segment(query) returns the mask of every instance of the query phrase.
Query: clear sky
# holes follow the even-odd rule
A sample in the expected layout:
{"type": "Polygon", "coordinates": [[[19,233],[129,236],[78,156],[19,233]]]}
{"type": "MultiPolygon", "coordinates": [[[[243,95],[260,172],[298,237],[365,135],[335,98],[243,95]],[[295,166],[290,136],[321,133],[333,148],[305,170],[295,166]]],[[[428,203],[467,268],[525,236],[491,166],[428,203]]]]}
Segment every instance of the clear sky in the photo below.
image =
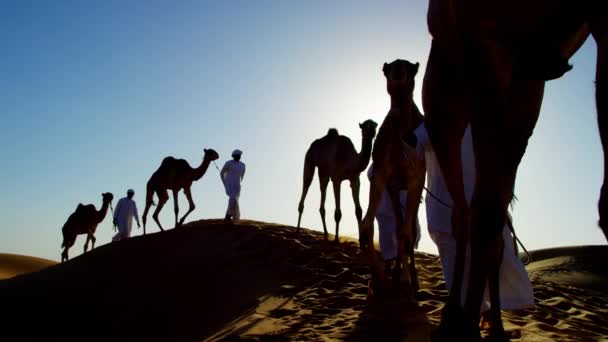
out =
{"type": "MultiPolygon", "coordinates": [[[[194,165],[200,164],[204,148],[214,148],[220,153],[219,167],[230,158],[230,151],[240,147],[247,170],[240,202],[243,218],[296,225],[304,156],[309,144],[333,126],[352,139],[358,150],[362,141],[358,123],[370,118],[380,123],[390,107],[381,64],[400,58],[421,63],[414,100],[419,103],[422,78],[431,39],[426,26],[426,2],[418,0],[384,1],[230,1],[3,1],[0,6],[0,109],[2,120],[0,127],[0,251],[60,260],[61,227],[79,202],[101,205],[101,192],[115,193],[114,205],[131,186],[141,214],[143,210],[146,182],[166,155],[184,158],[194,165]]],[[[594,94],[595,44],[590,39],[572,61],[575,69],[559,80],[548,83],[541,116],[518,175],[514,219],[521,239],[529,249],[605,242],[597,225],[596,205],[602,176],[601,150],[595,116],[594,94]]],[[[188,220],[223,217],[227,202],[217,171],[213,167],[192,187],[197,207],[188,220]]],[[[316,176],[306,202],[303,226],[320,230],[318,180],[316,176]]],[[[342,183],[342,234],[356,236],[356,222],[348,184],[342,183]]],[[[108,243],[113,233],[109,215],[97,228],[98,245],[108,243]]],[[[423,235],[420,249],[429,252],[437,252],[427,234],[423,206],[420,212],[423,235]]],[[[333,234],[333,192],[329,186],[326,207],[330,230],[333,234]]],[[[160,219],[169,227],[173,221],[172,205],[166,206],[160,219]]],[[[80,255],[85,237],[80,236],[70,255],[80,255]]],[[[362,203],[366,207],[368,186],[362,174],[362,203]]],[[[188,204],[182,196],[179,204],[183,214],[188,204]]],[[[159,229],[151,223],[149,232],[159,229]]]]}

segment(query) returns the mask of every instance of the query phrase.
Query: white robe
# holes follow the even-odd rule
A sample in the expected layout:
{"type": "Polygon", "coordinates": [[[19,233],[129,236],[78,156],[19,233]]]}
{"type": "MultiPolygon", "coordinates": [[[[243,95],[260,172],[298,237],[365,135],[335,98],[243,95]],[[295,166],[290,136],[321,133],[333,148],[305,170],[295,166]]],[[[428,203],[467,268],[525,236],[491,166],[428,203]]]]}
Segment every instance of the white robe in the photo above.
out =
{"type": "MultiPolygon", "coordinates": [[[[452,228],[451,221],[452,209],[446,205],[452,206],[453,202],[440,169],[437,158],[431,146],[425,126],[421,124],[415,131],[418,141],[417,149],[423,148],[427,171],[427,188],[445,204],[441,203],[428,193],[425,197],[428,229],[432,239],[438,247],[446,285],[449,291],[452,285],[454,264],[456,252],[456,241],[452,234],[452,228]]],[[[503,260],[499,271],[500,293],[501,308],[509,310],[528,308],[534,305],[533,289],[525,267],[515,252],[513,241],[507,224],[505,224],[502,235],[504,242],[503,260]]],[[[464,189],[467,202],[470,206],[475,184],[476,171],[472,137],[469,125],[465,131],[461,147],[464,189]]],[[[468,280],[468,276],[470,265],[470,246],[467,247],[461,299],[464,305],[468,280]]],[[[487,286],[481,310],[485,311],[490,308],[487,286]]]]}
{"type": "Polygon", "coordinates": [[[137,208],[135,202],[127,197],[125,197],[119,200],[114,211],[114,220],[118,227],[118,233],[111,239],[114,241],[120,241],[118,240],[129,238],[131,233],[132,225],[132,220],[134,217],[139,226],[139,221],[137,208]]]}
{"type": "MultiPolygon", "coordinates": [[[[396,232],[397,224],[395,214],[390,197],[387,190],[384,190],[382,194],[380,205],[376,214],[376,219],[378,223],[380,249],[384,260],[388,260],[396,258],[398,253],[398,246],[396,232]]],[[[407,191],[399,191],[402,216],[405,216],[405,210],[407,198],[407,191]]],[[[418,219],[416,217],[417,239],[415,243],[416,249],[420,238],[420,227],[418,219]]],[[[373,172],[373,163],[368,170],[368,179],[371,179],[373,172]]]]}
{"type": "Polygon", "coordinates": [[[240,213],[239,202],[241,187],[241,182],[244,177],[246,168],[244,163],[239,161],[231,160],[226,162],[220,173],[224,184],[226,194],[229,196],[228,208],[226,214],[231,216],[235,221],[240,219],[240,213]]]}

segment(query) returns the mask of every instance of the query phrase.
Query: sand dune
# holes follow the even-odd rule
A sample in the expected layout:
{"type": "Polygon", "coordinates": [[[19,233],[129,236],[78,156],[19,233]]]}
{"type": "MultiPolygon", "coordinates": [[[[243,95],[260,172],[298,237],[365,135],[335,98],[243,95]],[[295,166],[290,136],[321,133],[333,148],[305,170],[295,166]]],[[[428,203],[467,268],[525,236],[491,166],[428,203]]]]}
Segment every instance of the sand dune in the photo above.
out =
{"type": "MultiPolygon", "coordinates": [[[[345,241],[339,246],[324,242],[320,233],[306,230],[296,236],[294,228],[252,221],[246,221],[234,227],[224,225],[215,219],[190,223],[182,229],[153,234],[99,247],[93,252],[75,258],[69,262],[0,282],[0,323],[0,339],[17,336],[16,340],[37,340],[172,341],[289,341],[293,340],[320,341],[334,340],[363,341],[372,340],[427,341],[429,332],[439,321],[441,307],[447,296],[438,257],[420,252],[417,257],[421,287],[418,306],[390,303],[381,308],[367,303],[368,270],[359,254],[355,241],[345,241]]],[[[608,249],[603,246],[568,248],[534,252],[530,271],[538,304],[536,309],[516,314],[505,313],[505,324],[514,341],[593,341],[608,339],[608,304],[604,293],[598,290],[606,281],[602,263],[608,255],[608,249]],[[584,284],[577,282],[578,276],[573,271],[591,275],[584,284]],[[554,278],[557,274],[572,281],[554,278]]]]}
{"type": "Polygon", "coordinates": [[[56,262],[51,260],[23,255],[9,254],[0,253],[0,280],[10,278],[19,275],[37,271],[56,264],[56,262]]]}

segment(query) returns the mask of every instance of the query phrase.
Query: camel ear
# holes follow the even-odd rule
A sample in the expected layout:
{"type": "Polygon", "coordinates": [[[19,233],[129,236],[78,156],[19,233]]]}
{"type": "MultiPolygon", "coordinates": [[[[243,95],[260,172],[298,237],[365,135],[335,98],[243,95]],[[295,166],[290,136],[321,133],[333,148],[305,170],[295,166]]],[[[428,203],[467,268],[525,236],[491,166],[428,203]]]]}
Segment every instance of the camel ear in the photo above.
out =
{"type": "Polygon", "coordinates": [[[209,151],[206,149],[204,149],[204,153],[207,153],[209,151]]]}
{"type": "Polygon", "coordinates": [[[413,73],[413,75],[416,75],[418,71],[419,67],[419,63],[418,62],[412,67],[413,73]]]}
{"type": "Polygon", "coordinates": [[[384,63],[383,68],[382,70],[386,78],[389,74],[391,69],[391,65],[390,65],[386,63],[384,63]]]}

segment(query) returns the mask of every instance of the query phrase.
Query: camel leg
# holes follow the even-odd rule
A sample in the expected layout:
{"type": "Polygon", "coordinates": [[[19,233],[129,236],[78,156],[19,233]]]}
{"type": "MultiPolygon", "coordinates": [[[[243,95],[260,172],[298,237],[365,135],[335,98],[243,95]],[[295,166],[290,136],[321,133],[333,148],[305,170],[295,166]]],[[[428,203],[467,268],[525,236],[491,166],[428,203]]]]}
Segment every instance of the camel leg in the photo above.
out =
{"type": "Polygon", "coordinates": [[[357,221],[358,227],[359,240],[361,240],[361,232],[362,212],[362,208],[360,204],[359,193],[360,195],[360,180],[358,176],[357,177],[352,179],[350,182],[352,196],[355,208],[355,213],[357,221]]]}
{"type": "Polygon", "coordinates": [[[406,294],[411,302],[413,300],[411,282],[409,276],[403,276],[402,272],[407,266],[407,253],[405,239],[406,241],[405,223],[402,210],[399,190],[387,186],[387,189],[393,208],[396,226],[396,235],[398,247],[395,262],[395,266],[393,269],[393,283],[398,295],[406,294]]]}
{"type": "Polygon", "coordinates": [[[192,198],[191,189],[189,188],[185,188],[184,191],[185,194],[189,203],[189,208],[185,215],[182,217],[179,223],[180,227],[182,225],[188,215],[195,209],[195,205],[193,200],[192,198]]]}
{"type": "Polygon", "coordinates": [[[88,250],[88,245],[91,238],[91,237],[90,233],[87,233],[87,236],[84,247],[84,252],[85,254],[88,250]]]}
{"type": "Polygon", "coordinates": [[[608,241],[608,20],[606,17],[608,10],[607,5],[599,3],[595,5],[603,7],[595,10],[591,20],[591,32],[596,42],[597,46],[596,79],[596,95],[597,118],[603,151],[604,163],[604,175],[598,204],[599,220],[599,225],[608,241]]]}
{"type": "Polygon", "coordinates": [[[168,194],[166,190],[160,190],[156,192],[159,198],[159,202],[152,216],[153,216],[154,221],[156,222],[162,232],[164,230],[159,220],[158,216],[161,210],[167,201],[168,199],[168,194]]]}
{"type": "Polygon", "coordinates": [[[298,219],[297,228],[296,232],[299,232],[300,229],[301,219],[304,209],[304,203],[310,186],[314,177],[314,165],[308,156],[308,152],[305,161],[303,179],[303,185],[301,197],[298,208],[298,214],[299,212],[298,219]]]}
{"type": "Polygon", "coordinates": [[[321,200],[320,207],[319,211],[321,216],[324,232],[324,239],[328,241],[328,233],[326,225],[325,214],[326,213],[325,209],[325,205],[327,186],[329,181],[329,177],[322,177],[320,174],[320,182],[321,200]]]}
{"type": "MultiPolygon", "coordinates": [[[[472,48],[469,58],[472,81],[472,89],[476,99],[473,103],[471,125],[477,171],[476,184],[471,205],[471,263],[465,308],[465,312],[470,319],[469,338],[479,338],[479,316],[481,303],[489,275],[495,278],[499,272],[502,255],[495,254],[502,248],[502,233],[507,216],[508,206],[512,199],[517,170],[537,121],[544,91],[544,81],[525,80],[514,77],[512,53],[491,39],[481,40],[472,48]]],[[[500,304],[499,300],[492,308],[494,338],[505,338],[500,315],[500,304]]],[[[496,278],[493,291],[498,292],[500,287],[496,278]]]]}
{"type": "Polygon", "coordinates": [[[419,284],[415,264],[415,249],[414,251],[418,233],[416,224],[425,177],[424,170],[417,180],[408,184],[408,188],[406,204],[405,219],[406,224],[405,227],[407,235],[406,243],[407,255],[409,263],[408,264],[408,270],[414,292],[415,295],[419,289],[419,284]]]}
{"type": "Polygon", "coordinates": [[[61,255],[62,259],[61,260],[62,263],[69,260],[69,256],[68,253],[69,247],[66,245],[61,255]]]}
{"type": "Polygon", "coordinates": [[[502,327],[500,296],[500,285],[499,281],[500,267],[502,263],[504,248],[504,242],[501,234],[496,242],[497,249],[493,251],[492,257],[495,258],[494,263],[500,266],[491,269],[488,275],[488,281],[490,301],[491,308],[490,315],[490,335],[494,341],[498,341],[505,336],[503,325],[502,327]]]}
{"type": "Polygon", "coordinates": [[[339,242],[339,224],[341,220],[342,215],[340,207],[341,186],[341,182],[332,180],[333,190],[334,190],[335,204],[335,209],[334,218],[336,223],[334,243],[338,244],[339,242]]]}
{"type": "Polygon", "coordinates": [[[150,181],[149,181],[147,185],[146,199],[145,208],[142,216],[143,226],[143,235],[146,235],[146,229],[147,215],[150,208],[154,203],[153,200],[154,191],[150,181]]]}
{"type": "Polygon", "coordinates": [[[91,250],[93,250],[95,247],[96,237],[95,239],[94,232],[93,234],[90,230],[89,232],[90,238],[91,238],[92,246],[91,250]]]}
{"type": "Polygon", "coordinates": [[[442,311],[442,318],[440,328],[433,333],[433,340],[449,339],[463,329],[464,321],[461,305],[461,291],[464,269],[465,253],[468,240],[468,231],[469,211],[464,192],[462,169],[461,150],[462,138],[468,122],[470,113],[466,109],[466,97],[463,91],[463,85],[467,76],[450,62],[451,56],[442,51],[436,42],[432,43],[423,83],[423,105],[426,115],[425,124],[441,170],[453,201],[452,221],[452,232],[457,242],[456,254],[453,271],[454,275],[449,297],[442,311]]]}
{"type": "Polygon", "coordinates": [[[174,206],[175,222],[175,226],[173,227],[177,228],[179,226],[178,221],[179,206],[178,203],[178,190],[173,190],[172,193],[174,201],[174,206]]]}
{"type": "Polygon", "coordinates": [[[374,223],[375,217],[379,207],[382,195],[386,186],[388,176],[385,169],[378,166],[378,164],[375,164],[374,173],[371,178],[370,185],[368,207],[365,215],[361,224],[361,232],[360,247],[362,251],[365,251],[369,259],[373,283],[382,286],[386,279],[384,271],[384,266],[374,248],[374,223]]]}

